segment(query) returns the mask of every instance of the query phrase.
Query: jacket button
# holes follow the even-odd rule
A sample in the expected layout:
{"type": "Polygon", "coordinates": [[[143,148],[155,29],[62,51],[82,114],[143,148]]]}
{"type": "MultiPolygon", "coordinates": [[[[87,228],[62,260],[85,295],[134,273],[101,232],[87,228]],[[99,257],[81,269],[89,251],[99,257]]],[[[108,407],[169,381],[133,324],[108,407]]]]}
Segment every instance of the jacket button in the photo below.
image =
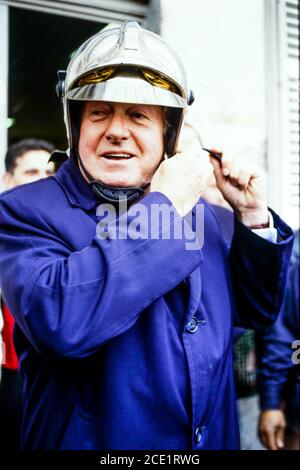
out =
{"type": "Polygon", "coordinates": [[[192,318],[187,324],[186,327],[186,331],[190,333],[194,333],[197,332],[198,328],[198,324],[197,320],[193,317],[192,318]]]}
{"type": "Polygon", "coordinates": [[[202,436],[201,430],[198,426],[195,430],[194,436],[195,442],[195,444],[199,444],[201,442],[202,436]]]}

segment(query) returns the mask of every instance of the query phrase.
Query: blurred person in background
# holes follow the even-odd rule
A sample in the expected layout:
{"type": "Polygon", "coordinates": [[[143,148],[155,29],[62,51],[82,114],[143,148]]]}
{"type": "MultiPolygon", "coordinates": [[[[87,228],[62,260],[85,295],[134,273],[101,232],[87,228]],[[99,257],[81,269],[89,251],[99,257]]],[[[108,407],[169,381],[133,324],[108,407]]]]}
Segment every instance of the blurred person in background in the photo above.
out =
{"type": "Polygon", "coordinates": [[[26,138],[15,143],[10,146],[5,156],[5,173],[3,176],[3,183],[6,190],[10,189],[23,184],[30,183],[49,176],[53,175],[55,170],[53,162],[49,162],[49,158],[54,149],[54,146],[46,140],[33,138],[26,138]]]}
{"type": "Polygon", "coordinates": [[[273,450],[283,449],[288,450],[300,450],[300,327],[299,266],[299,229],[296,234],[291,258],[286,299],[283,307],[276,322],[263,334],[257,334],[259,367],[258,380],[261,410],[258,427],[261,440],[266,447],[273,450]]]}
{"type": "MultiPolygon", "coordinates": [[[[2,432],[1,436],[0,447],[4,449],[15,449],[19,448],[20,432],[21,408],[21,398],[23,381],[18,370],[18,360],[15,349],[13,339],[14,319],[3,301],[1,296],[1,311],[3,316],[4,322],[2,333],[2,348],[3,352],[2,365],[2,380],[0,384],[0,423],[2,432]]],[[[54,163],[48,161],[54,149],[53,145],[45,140],[33,138],[28,138],[18,141],[10,146],[5,156],[5,173],[3,176],[3,185],[6,190],[50,176],[54,175],[54,163]]]]}
{"type": "Polygon", "coordinates": [[[0,384],[1,382],[1,374],[2,370],[3,354],[3,348],[2,337],[3,321],[3,317],[1,309],[1,306],[0,308],[0,384]]]}
{"type": "Polygon", "coordinates": [[[234,345],[234,370],[237,398],[238,411],[240,428],[241,450],[265,450],[259,439],[257,429],[257,422],[259,415],[259,398],[257,386],[257,354],[256,350],[255,333],[252,329],[242,330],[236,329],[235,333],[236,337],[234,345]]]}

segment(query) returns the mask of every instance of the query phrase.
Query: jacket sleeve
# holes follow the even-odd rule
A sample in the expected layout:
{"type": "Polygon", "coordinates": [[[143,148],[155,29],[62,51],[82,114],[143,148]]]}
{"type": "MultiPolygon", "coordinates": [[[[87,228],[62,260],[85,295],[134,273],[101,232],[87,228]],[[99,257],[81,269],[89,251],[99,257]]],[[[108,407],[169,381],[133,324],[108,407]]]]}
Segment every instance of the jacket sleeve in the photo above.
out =
{"type": "MultiPolygon", "coordinates": [[[[147,210],[139,220],[141,237],[137,239],[127,237],[114,239],[108,235],[106,239],[95,235],[90,245],[79,251],[73,251],[48,225],[39,223],[39,214],[29,224],[23,214],[27,210],[6,201],[5,195],[0,198],[0,274],[4,300],[14,316],[19,327],[35,348],[42,354],[75,358],[81,358],[93,353],[107,341],[129,329],[148,306],[173,288],[197,268],[202,260],[201,250],[185,250],[186,241],[192,239],[193,235],[188,225],[175,211],[171,223],[171,237],[164,232],[170,232],[170,223],[151,218],[151,204],[172,206],[170,202],[162,193],[151,193],[142,200],[143,205],[147,210]],[[182,230],[184,235],[181,239],[174,236],[175,231],[182,230]],[[151,226],[151,240],[147,234],[151,226]]],[[[124,219],[124,231],[133,221],[130,208],[124,219]]]]}
{"type": "Polygon", "coordinates": [[[277,230],[278,238],[277,244],[261,238],[235,219],[234,226],[234,233],[229,256],[231,272],[233,293],[235,301],[235,326],[240,326],[245,328],[264,329],[274,322],[282,306],[287,283],[287,276],[294,236],[292,230],[272,211],[274,225],[277,230]]]}
{"type": "Polygon", "coordinates": [[[297,366],[292,359],[293,352],[292,345],[293,341],[299,338],[300,332],[299,280],[299,258],[292,263],[289,272],[287,293],[283,307],[275,323],[264,332],[257,334],[258,378],[258,387],[262,409],[279,409],[284,394],[284,390],[290,379],[295,380],[297,366]]]}

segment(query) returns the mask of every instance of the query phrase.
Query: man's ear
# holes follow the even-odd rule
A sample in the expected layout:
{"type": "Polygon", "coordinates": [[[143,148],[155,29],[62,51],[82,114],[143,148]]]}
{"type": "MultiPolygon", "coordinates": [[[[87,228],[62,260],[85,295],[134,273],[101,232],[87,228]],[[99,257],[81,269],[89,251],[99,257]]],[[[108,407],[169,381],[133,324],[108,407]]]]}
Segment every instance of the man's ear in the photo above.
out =
{"type": "Polygon", "coordinates": [[[175,154],[178,135],[177,134],[181,118],[181,109],[171,108],[165,108],[164,115],[165,126],[164,127],[164,150],[169,158],[175,154]]]}
{"type": "Polygon", "coordinates": [[[6,190],[14,187],[13,179],[13,175],[9,172],[5,172],[2,178],[3,185],[6,190]]]}

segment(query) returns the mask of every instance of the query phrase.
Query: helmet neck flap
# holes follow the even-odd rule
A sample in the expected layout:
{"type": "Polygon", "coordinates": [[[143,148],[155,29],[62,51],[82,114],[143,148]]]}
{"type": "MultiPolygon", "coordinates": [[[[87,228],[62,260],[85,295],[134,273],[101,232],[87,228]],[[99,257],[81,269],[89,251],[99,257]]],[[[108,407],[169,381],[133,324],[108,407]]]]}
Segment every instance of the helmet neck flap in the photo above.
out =
{"type": "Polygon", "coordinates": [[[114,187],[106,185],[100,181],[94,180],[84,166],[81,159],[78,154],[78,164],[89,183],[92,190],[97,197],[111,203],[116,204],[126,200],[127,202],[131,203],[141,198],[144,194],[145,190],[149,185],[149,183],[141,187],[128,187],[124,188],[120,187],[114,187]]]}

